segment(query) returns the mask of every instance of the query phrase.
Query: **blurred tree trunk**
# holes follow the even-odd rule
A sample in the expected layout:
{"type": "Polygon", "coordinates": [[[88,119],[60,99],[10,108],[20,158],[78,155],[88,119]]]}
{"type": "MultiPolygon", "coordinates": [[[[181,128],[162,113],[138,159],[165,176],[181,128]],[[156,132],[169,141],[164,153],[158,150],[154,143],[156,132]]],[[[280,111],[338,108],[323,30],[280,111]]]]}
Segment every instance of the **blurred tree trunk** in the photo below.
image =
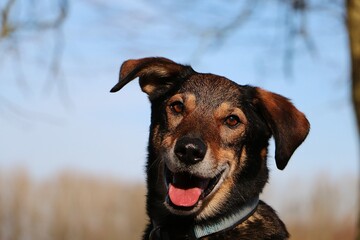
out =
{"type": "MultiPolygon", "coordinates": [[[[360,0],[347,0],[347,23],[349,39],[349,43],[351,60],[351,71],[352,93],[352,98],[358,131],[358,136],[360,136],[360,0]]],[[[358,209],[358,215],[357,236],[356,240],[360,240],[360,190],[359,190],[358,209]]],[[[359,170],[359,178],[360,176],[360,168],[359,170]]]]}

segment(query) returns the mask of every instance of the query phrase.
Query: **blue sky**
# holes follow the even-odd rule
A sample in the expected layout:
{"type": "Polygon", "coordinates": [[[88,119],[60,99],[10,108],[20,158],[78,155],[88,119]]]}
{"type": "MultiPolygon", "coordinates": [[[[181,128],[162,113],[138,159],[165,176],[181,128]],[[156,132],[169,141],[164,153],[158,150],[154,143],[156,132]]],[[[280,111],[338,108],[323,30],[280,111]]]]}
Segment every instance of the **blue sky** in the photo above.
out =
{"type": "Polygon", "coordinates": [[[311,123],[311,132],[304,144],[297,150],[284,171],[279,171],[275,168],[273,145],[269,153],[269,164],[273,181],[280,183],[294,177],[309,181],[323,174],[336,178],[356,175],[358,168],[358,145],[349,93],[349,67],[346,36],[341,18],[325,12],[309,15],[307,19],[310,37],[315,43],[316,51],[310,53],[302,40],[296,40],[292,75],[284,74],[284,51],[287,45],[286,31],[283,20],[285,9],[268,3],[257,11],[242,27],[230,34],[220,45],[214,46],[213,42],[201,37],[209,35],[212,31],[205,30],[226,24],[243,5],[232,1],[222,4],[214,0],[205,5],[201,4],[190,5],[184,1],[180,10],[161,2],[133,1],[72,1],[70,13],[60,36],[50,32],[36,37],[26,32],[27,41],[20,43],[21,57],[18,61],[10,54],[5,55],[6,43],[1,46],[1,54],[7,57],[0,60],[0,97],[22,109],[20,114],[0,103],[0,168],[5,169],[21,166],[27,168],[35,176],[49,176],[64,169],[70,169],[129,180],[143,181],[149,120],[149,102],[135,81],[116,94],[109,94],[110,88],[117,82],[119,67],[125,59],[152,56],[164,56],[181,63],[191,64],[196,71],[213,73],[225,76],[241,84],[251,84],[276,92],[290,98],[297,107],[306,114],[311,123]],[[64,38],[64,44],[59,79],[66,82],[67,95],[61,92],[59,96],[56,86],[52,91],[44,87],[49,76],[54,77],[48,73],[51,52],[55,43],[54,36],[64,38]],[[22,79],[28,84],[23,90],[15,81],[22,79]]]}

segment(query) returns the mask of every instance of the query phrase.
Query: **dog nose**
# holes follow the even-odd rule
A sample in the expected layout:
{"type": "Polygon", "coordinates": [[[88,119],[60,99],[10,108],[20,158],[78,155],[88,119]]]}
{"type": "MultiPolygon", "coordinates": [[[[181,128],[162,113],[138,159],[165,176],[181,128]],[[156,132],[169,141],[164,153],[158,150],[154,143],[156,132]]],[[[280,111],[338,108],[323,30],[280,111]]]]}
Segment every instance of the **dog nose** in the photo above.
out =
{"type": "Polygon", "coordinates": [[[195,164],[203,160],[205,156],[207,150],[207,146],[206,145],[201,139],[197,138],[184,137],[180,139],[176,142],[175,149],[175,154],[178,158],[181,161],[187,164],[195,164]]]}

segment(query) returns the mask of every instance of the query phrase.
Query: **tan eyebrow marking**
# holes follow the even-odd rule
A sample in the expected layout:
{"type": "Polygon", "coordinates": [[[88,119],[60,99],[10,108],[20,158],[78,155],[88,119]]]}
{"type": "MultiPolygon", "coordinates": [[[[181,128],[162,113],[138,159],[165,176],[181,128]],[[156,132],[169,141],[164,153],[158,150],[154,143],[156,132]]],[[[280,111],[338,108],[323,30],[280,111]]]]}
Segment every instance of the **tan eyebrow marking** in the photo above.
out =
{"type": "Polygon", "coordinates": [[[226,102],[222,103],[221,103],[219,107],[214,111],[214,115],[215,119],[221,119],[233,114],[239,117],[240,121],[244,124],[248,123],[247,122],[245,115],[242,110],[236,107],[232,107],[231,104],[232,103],[226,102]]]}

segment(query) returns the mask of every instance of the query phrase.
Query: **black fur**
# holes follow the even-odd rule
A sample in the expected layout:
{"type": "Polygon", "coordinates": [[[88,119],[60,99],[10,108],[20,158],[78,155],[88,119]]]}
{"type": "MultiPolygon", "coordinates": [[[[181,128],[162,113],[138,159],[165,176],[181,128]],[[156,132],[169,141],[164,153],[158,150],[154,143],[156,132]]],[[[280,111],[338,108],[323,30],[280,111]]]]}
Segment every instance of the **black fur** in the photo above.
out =
{"type": "MultiPolygon", "coordinates": [[[[134,78],[139,77],[142,90],[147,93],[151,102],[151,121],[146,169],[147,179],[147,213],[150,219],[143,238],[145,240],[149,239],[150,234],[158,228],[165,232],[168,239],[194,239],[187,236],[195,224],[209,224],[230,214],[250,200],[257,197],[262,191],[268,179],[268,171],[266,158],[268,143],[271,136],[275,137],[277,154],[276,159],[277,166],[281,169],[285,167],[291,155],[306,137],[309,129],[309,124],[304,115],[295,108],[286,98],[255,87],[239,85],[223,77],[210,74],[201,74],[194,71],[191,67],[178,64],[163,58],[146,58],[127,61],[122,65],[119,82],[111,91],[117,91],[134,78]],[[174,161],[179,165],[184,166],[172,154],[171,149],[175,142],[183,135],[200,138],[205,141],[212,154],[211,157],[207,156],[203,161],[211,161],[204,167],[213,166],[226,166],[232,174],[224,177],[224,181],[210,197],[205,197],[204,202],[199,201],[188,214],[186,208],[181,208],[179,214],[176,207],[167,205],[168,199],[168,189],[165,183],[165,171],[169,166],[169,161],[174,161]],[[233,128],[224,126],[218,116],[227,116],[227,111],[232,111],[237,108],[237,114],[243,113],[243,122],[233,128]],[[189,112],[182,112],[180,117],[169,110],[169,102],[175,95],[179,95],[189,112]],[[189,98],[194,98],[196,103],[187,102],[189,98]],[[217,196],[222,201],[217,203],[213,196],[217,196]],[[224,155],[227,162],[222,163],[224,155]],[[223,102],[231,106],[222,106],[223,102]],[[200,209],[195,210],[198,204],[200,209]]],[[[247,219],[227,231],[222,231],[203,238],[205,239],[252,239],[288,239],[289,235],[285,226],[271,207],[260,201],[254,213],[247,219]]],[[[185,171],[191,175],[196,170],[196,166],[186,166],[185,171]]]]}

